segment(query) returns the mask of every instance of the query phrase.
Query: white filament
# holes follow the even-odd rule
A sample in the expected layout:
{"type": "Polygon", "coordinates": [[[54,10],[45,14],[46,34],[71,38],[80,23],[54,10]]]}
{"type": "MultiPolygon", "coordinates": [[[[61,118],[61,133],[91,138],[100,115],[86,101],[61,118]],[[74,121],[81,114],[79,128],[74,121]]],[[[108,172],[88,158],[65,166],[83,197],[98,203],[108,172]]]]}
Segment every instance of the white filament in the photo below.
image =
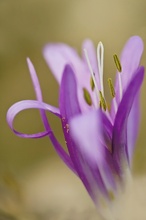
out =
{"type": "Polygon", "coordinates": [[[98,68],[100,81],[101,91],[104,98],[104,93],[103,78],[103,69],[104,55],[104,47],[101,41],[100,41],[97,46],[97,56],[98,68]]]}
{"type": "Polygon", "coordinates": [[[123,94],[122,90],[122,86],[121,73],[119,72],[118,74],[119,86],[120,100],[121,102],[122,96],[122,92],[123,94]]]}
{"type": "Polygon", "coordinates": [[[90,72],[94,83],[97,94],[98,98],[99,96],[99,91],[96,80],[94,73],[92,69],[91,65],[88,54],[86,49],[84,49],[85,56],[88,66],[90,72]]]}

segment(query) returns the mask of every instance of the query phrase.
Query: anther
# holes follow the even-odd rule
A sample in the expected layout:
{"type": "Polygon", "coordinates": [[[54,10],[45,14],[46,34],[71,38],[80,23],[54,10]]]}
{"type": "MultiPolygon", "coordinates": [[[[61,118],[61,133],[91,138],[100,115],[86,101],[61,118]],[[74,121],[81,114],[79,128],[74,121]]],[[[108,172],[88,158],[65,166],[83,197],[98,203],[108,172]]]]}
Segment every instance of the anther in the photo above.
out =
{"type": "Polygon", "coordinates": [[[90,94],[86,88],[83,88],[83,92],[84,98],[87,104],[90,106],[92,105],[92,100],[90,94]]]}
{"type": "Polygon", "coordinates": [[[90,78],[90,86],[92,90],[92,92],[95,88],[95,86],[94,81],[92,75],[90,78]]]}
{"type": "Polygon", "coordinates": [[[115,91],[114,87],[112,83],[112,79],[110,77],[108,80],[108,84],[110,89],[111,95],[114,99],[115,96],[115,91]]]}
{"type": "Polygon", "coordinates": [[[99,91],[100,99],[100,103],[99,103],[101,108],[105,109],[104,110],[105,112],[107,108],[105,100],[101,91],[99,91]]]}
{"type": "Polygon", "coordinates": [[[116,54],[113,55],[114,61],[118,71],[121,72],[122,72],[122,67],[118,57],[116,54]]]}

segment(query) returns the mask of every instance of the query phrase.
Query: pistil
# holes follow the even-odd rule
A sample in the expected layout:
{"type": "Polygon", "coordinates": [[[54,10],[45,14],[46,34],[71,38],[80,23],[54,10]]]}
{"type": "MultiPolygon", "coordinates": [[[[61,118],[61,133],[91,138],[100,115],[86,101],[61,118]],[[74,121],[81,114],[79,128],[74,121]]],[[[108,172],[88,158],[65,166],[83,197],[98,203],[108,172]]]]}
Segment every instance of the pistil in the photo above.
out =
{"type": "Polygon", "coordinates": [[[100,41],[97,46],[97,57],[98,69],[99,73],[100,83],[101,91],[104,98],[104,93],[103,78],[103,68],[104,54],[104,47],[101,41],[100,41]]]}

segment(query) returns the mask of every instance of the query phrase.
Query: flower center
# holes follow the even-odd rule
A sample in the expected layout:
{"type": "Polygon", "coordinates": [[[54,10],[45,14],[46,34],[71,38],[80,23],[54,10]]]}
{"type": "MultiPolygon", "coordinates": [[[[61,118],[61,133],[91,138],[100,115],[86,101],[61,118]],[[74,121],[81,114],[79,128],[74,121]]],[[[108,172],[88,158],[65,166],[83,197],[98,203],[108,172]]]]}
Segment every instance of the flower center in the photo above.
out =
{"type": "MultiPolygon", "coordinates": [[[[97,46],[97,61],[98,71],[98,75],[94,75],[96,74],[93,72],[88,53],[86,49],[84,49],[85,56],[90,73],[91,74],[90,83],[91,90],[95,92],[96,97],[96,101],[94,104],[96,108],[100,107],[101,108],[105,111],[108,109],[104,93],[103,76],[104,55],[104,47],[102,43],[103,42],[99,42],[97,46]],[[96,79],[99,78],[99,86],[96,79]]],[[[116,67],[118,71],[119,90],[120,92],[120,101],[122,97],[122,84],[121,77],[122,67],[119,60],[117,55],[115,53],[113,56],[116,67]]],[[[115,99],[116,93],[115,95],[115,90],[111,78],[109,78],[108,81],[109,86],[111,95],[112,97],[113,98],[115,111],[117,111],[117,104],[115,99]]],[[[87,104],[91,106],[93,103],[90,94],[87,89],[83,88],[84,98],[87,104]]]]}

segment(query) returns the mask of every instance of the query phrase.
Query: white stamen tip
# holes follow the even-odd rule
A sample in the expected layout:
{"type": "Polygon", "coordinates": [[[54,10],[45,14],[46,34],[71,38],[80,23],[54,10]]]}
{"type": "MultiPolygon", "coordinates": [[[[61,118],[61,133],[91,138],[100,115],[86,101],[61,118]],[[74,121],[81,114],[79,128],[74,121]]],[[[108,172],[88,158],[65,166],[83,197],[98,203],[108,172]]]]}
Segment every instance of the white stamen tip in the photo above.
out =
{"type": "Polygon", "coordinates": [[[97,46],[97,56],[98,68],[100,81],[101,89],[103,95],[104,97],[104,93],[103,78],[103,68],[104,54],[104,47],[102,42],[100,41],[97,46]]]}

